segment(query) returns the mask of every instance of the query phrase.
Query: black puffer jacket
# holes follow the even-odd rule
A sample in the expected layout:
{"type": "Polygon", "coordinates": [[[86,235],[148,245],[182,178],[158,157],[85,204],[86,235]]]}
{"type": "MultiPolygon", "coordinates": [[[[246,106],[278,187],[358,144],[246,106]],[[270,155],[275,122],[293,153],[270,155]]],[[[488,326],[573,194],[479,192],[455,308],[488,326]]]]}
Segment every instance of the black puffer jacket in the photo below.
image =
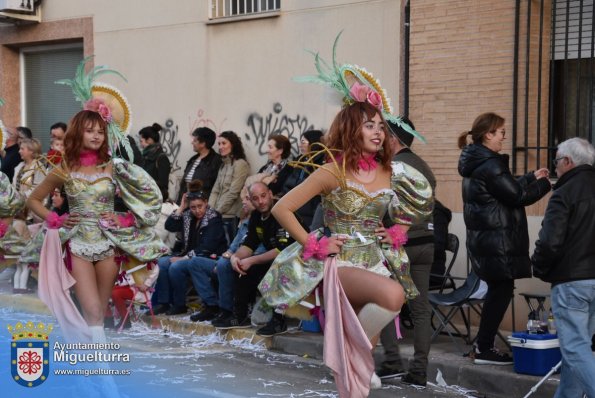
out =
{"type": "Polygon", "coordinates": [[[588,165],[578,166],[563,174],[554,188],[554,192],[548,204],[532,259],[535,276],[545,281],[553,284],[585,279],[595,279],[595,168],[588,165]]]}
{"type": "Polygon", "coordinates": [[[482,145],[471,144],[463,149],[459,162],[458,171],[463,178],[464,219],[467,230],[467,247],[470,254],[472,266],[480,278],[487,281],[496,281],[531,277],[531,265],[529,257],[529,243],[527,222],[524,206],[533,204],[545,195],[552,187],[546,178],[537,180],[532,172],[516,179],[512,176],[508,165],[509,159],[508,155],[501,155],[482,145]]]}

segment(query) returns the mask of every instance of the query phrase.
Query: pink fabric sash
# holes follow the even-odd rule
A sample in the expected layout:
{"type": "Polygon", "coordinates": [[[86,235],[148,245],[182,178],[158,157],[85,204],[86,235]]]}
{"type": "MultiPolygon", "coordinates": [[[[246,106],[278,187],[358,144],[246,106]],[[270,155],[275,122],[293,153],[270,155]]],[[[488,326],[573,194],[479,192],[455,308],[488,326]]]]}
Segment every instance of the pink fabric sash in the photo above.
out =
{"type": "Polygon", "coordinates": [[[343,398],[353,398],[368,397],[371,379],[374,367],[373,357],[371,352],[372,346],[363,329],[342,287],[338,277],[335,257],[328,257],[325,263],[324,270],[324,295],[325,311],[324,348],[324,362],[333,372],[339,396],[343,398]]]}
{"type": "Polygon", "coordinates": [[[77,282],[64,266],[62,247],[58,229],[48,229],[44,241],[41,252],[39,266],[38,294],[40,298],[48,307],[57,319],[63,331],[66,342],[91,342],[91,333],[86,322],[76,307],[70,296],[69,289],[77,282]]]}

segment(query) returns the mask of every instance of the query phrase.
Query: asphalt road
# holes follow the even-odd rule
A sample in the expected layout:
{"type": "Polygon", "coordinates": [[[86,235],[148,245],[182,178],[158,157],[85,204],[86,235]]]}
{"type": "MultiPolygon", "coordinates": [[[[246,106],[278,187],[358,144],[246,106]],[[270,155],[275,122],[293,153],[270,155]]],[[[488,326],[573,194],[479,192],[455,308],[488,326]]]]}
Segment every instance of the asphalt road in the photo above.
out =
{"type": "MultiPolygon", "coordinates": [[[[133,328],[121,334],[109,333],[108,338],[110,342],[119,344],[119,348],[101,351],[108,354],[120,354],[120,360],[104,364],[98,368],[131,374],[112,376],[77,376],[57,375],[56,371],[69,371],[73,369],[96,371],[99,366],[94,362],[83,362],[73,365],[56,356],[55,342],[62,342],[58,324],[50,336],[50,373],[45,382],[37,387],[29,388],[23,387],[11,380],[10,357],[10,335],[5,326],[18,322],[56,322],[50,317],[12,312],[8,309],[0,309],[0,386],[3,391],[2,396],[35,397],[99,397],[186,398],[214,397],[221,398],[252,397],[338,397],[332,376],[326,367],[318,360],[274,353],[247,340],[225,341],[216,333],[205,336],[189,336],[151,329],[142,324],[134,324],[133,328]],[[128,361],[121,360],[128,354],[128,361]]],[[[442,387],[432,384],[425,388],[416,388],[400,384],[396,379],[388,384],[384,384],[382,389],[372,391],[369,397],[474,397],[473,392],[466,392],[454,386],[442,387]]],[[[73,354],[81,351],[71,350],[67,354],[73,354]]],[[[86,355],[96,351],[82,351],[86,355]]]]}

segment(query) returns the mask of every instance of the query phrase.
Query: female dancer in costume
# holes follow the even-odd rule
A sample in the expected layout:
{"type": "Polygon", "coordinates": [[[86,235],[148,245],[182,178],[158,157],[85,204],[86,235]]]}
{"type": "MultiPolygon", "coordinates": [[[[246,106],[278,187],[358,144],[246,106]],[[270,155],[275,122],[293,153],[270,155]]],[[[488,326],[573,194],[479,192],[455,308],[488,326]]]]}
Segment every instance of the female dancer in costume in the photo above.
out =
{"type": "MultiPolygon", "coordinates": [[[[107,135],[108,124],[98,112],[85,110],[78,113],[71,121],[65,139],[65,152],[62,164],[54,169],[29,197],[27,205],[38,215],[46,220],[49,231],[45,239],[40,261],[40,296],[52,310],[71,339],[90,339],[95,342],[105,341],[103,326],[104,313],[119,270],[115,260],[116,250],[120,250],[142,263],[153,261],[168,250],[148,228],[157,222],[161,205],[161,196],[157,185],[150,176],[140,168],[121,159],[115,158],[109,161],[107,135]],[[47,302],[52,299],[45,294],[42,273],[44,265],[51,266],[52,247],[46,248],[51,228],[59,228],[61,241],[67,241],[67,265],[73,278],[75,294],[81,305],[83,314],[88,330],[70,330],[77,315],[76,311],[58,316],[65,308],[59,308],[63,302],[47,302]],[[56,189],[64,185],[71,213],[61,217],[45,208],[42,201],[56,189]],[[113,213],[116,188],[131,211],[124,215],[113,213]]],[[[45,268],[47,273],[53,272],[45,268]]]]}
{"type": "Polygon", "coordinates": [[[0,172],[0,265],[7,265],[12,262],[11,258],[17,259],[26,242],[13,226],[13,220],[14,216],[22,212],[25,204],[25,200],[13,187],[9,179],[4,173],[0,172]]]}
{"type": "Polygon", "coordinates": [[[389,277],[391,268],[402,272],[407,265],[407,259],[401,247],[412,220],[431,211],[431,188],[421,174],[401,163],[391,163],[391,153],[385,135],[386,124],[378,108],[363,102],[357,102],[342,109],[334,120],[326,139],[328,147],[341,151],[334,161],[319,168],[298,187],[285,195],[273,209],[273,214],[302,247],[296,246],[281,253],[275,263],[280,264],[276,280],[283,281],[283,286],[274,284],[276,279],[266,276],[260,288],[268,302],[280,310],[297,303],[313,289],[320,280],[324,268],[325,330],[325,362],[334,372],[340,396],[360,397],[367,396],[373,372],[372,347],[369,340],[362,341],[362,328],[364,333],[363,338],[373,339],[398,314],[406,296],[413,297],[417,292],[406,275],[400,274],[403,286],[389,277]],[[330,230],[331,237],[321,237],[316,233],[308,234],[301,226],[293,213],[316,195],[322,195],[325,224],[330,230]],[[381,222],[387,210],[397,225],[389,231],[381,227],[381,222]],[[294,272],[295,261],[303,261],[311,268],[306,273],[294,272]],[[360,346],[347,348],[341,344],[343,340],[360,346]],[[301,252],[301,260],[291,256],[296,249],[301,252]],[[332,260],[328,255],[336,255],[332,260]]]}
{"type": "MultiPolygon", "coordinates": [[[[405,127],[401,120],[391,114],[390,103],[383,90],[370,73],[354,65],[339,65],[335,60],[337,37],[333,51],[333,64],[325,62],[316,54],[318,76],[302,77],[299,81],[321,83],[339,90],[345,105],[335,118],[325,139],[328,148],[312,152],[304,162],[296,162],[296,166],[318,168],[304,182],[284,196],[273,209],[273,214],[284,228],[295,238],[296,242],[280,253],[259,286],[266,303],[280,313],[298,304],[315,289],[320,281],[324,281],[324,363],[333,370],[340,397],[367,397],[370,387],[380,388],[380,381],[373,371],[374,365],[371,351],[381,329],[396,317],[405,299],[414,298],[418,293],[409,274],[408,260],[402,245],[406,240],[406,231],[417,218],[429,215],[432,209],[432,190],[427,180],[416,170],[400,162],[391,162],[392,151],[385,136],[387,129],[385,118],[405,127]],[[322,195],[325,236],[319,230],[308,234],[300,224],[294,213],[316,195],[322,195]],[[326,153],[330,163],[320,166],[311,161],[322,152],[326,153]],[[385,230],[381,223],[387,211],[395,225],[385,230]],[[392,275],[400,282],[388,278],[392,275]]],[[[409,128],[410,134],[418,134],[409,128]]]]}

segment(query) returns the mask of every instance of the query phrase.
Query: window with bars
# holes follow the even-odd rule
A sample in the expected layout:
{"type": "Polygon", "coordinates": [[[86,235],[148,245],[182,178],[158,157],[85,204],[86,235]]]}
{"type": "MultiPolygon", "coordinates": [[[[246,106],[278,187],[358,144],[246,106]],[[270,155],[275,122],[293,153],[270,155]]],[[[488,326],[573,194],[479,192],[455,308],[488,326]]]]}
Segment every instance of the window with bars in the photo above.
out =
{"type": "Polygon", "coordinates": [[[281,0],[210,0],[210,9],[209,18],[213,19],[233,17],[252,16],[261,16],[268,13],[272,13],[280,11],[280,6],[281,0]]]}
{"type": "Polygon", "coordinates": [[[553,160],[557,145],[568,138],[581,137],[594,143],[595,114],[595,55],[593,22],[595,15],[594,0],[517,0],[516,11],[513,104],[513,149],[512,164],[514,173],[519,174],[542,167],[554,169],[553,160]]]}

